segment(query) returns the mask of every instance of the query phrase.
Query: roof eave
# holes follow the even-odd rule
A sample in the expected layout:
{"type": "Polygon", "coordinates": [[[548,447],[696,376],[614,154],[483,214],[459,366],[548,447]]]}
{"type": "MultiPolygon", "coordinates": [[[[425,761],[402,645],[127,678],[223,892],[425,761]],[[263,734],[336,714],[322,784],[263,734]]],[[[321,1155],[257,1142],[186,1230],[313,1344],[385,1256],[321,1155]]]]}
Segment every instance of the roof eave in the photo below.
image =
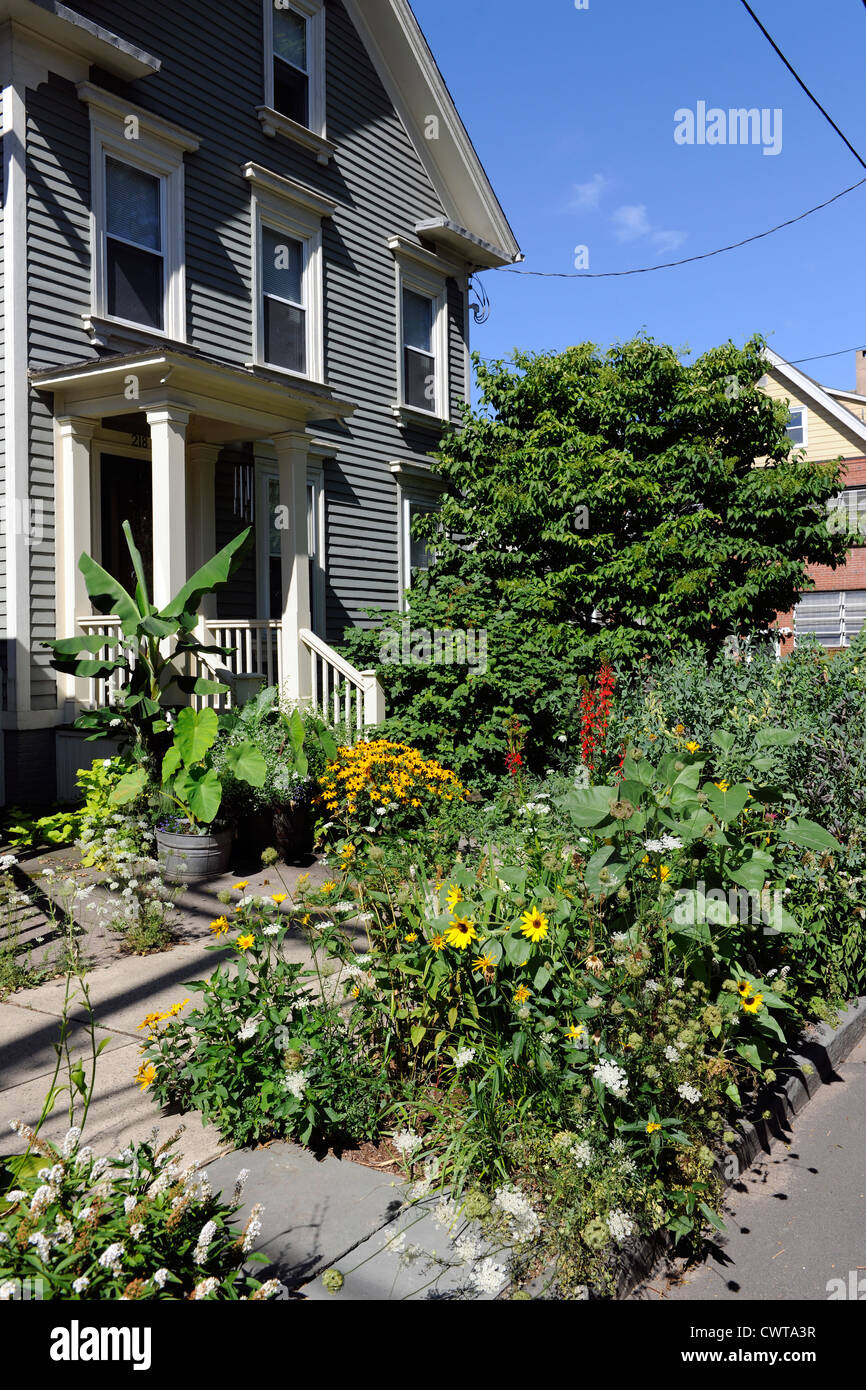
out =
{"type": "Polygon", "coordinates": [[[162,61],[132,43],[56,0],[0,0],[0,24],[11,22],[102,68],[128,80],[146,77],[159,71],[162,61]]]}

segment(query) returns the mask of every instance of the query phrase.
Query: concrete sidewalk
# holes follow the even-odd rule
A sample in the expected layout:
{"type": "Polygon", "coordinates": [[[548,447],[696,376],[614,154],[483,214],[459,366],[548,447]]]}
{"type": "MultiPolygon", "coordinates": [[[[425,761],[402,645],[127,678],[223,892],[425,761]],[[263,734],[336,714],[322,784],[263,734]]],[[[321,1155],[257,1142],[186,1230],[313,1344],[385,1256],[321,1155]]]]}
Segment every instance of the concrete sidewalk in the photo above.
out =
{"type": "Polygon", "coordinates": [[[832,1296],[849,1299],[861,1280],[859,1299],[866,1296],[866,1042],[864,1038],[797,1118],[789,1142],[777,1144],[733,1185],[723,1215],[727,1229],[699,1266],[687,1269],[680,1265],[670,1277],[656,1275],[633,1297],[677,1301],[826,1301],[832,1296]]]}

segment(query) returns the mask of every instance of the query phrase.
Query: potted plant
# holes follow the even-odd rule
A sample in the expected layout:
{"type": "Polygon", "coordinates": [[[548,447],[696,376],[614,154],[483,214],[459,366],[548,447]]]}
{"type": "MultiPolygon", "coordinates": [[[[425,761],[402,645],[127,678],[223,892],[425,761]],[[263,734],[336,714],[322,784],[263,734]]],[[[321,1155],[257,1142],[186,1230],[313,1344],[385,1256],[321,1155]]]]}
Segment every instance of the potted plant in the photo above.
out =
{"type": "MultiPolygon", "coordinates": [[[[158,856],[168,879],[194,881],[226,871],[234,837],[234,828],[219,820],[223,799],[223,779],[213,753],[220,731],[220,719],[213,709],[195,710],[187,706],[178,713],[171,726],[173,740],[164,757],[161,772],[161,795],[164,803],[175,811],[156,826],[158,856]]],[[[225,749],[221,765],[236,781],[261,789],[267,777],[267,765],[260,751],[249,741],[239,741],[225,749]]],[[[123,805],[140,797],[147,787],[147,772],[141,765],[121,780],[111,797],[115,805],[123,805]]]]}
{"type": "Polygon", "coordinates": [[[264,844],[275,846],[283,859],[289,863],[308,856],[313,846],[313,783],[316,773],[337,756],[337,746],[326,724],[310,711],[286,713],[278,707],[278,689],[270,687],[241,709],[223,716],[221,723],[226,736],[217,755],[226,773],[234,770],[227,760],[236,747],[250,741],[262,755],[268,770],[264,785],[247,785],[233,788],[237,820],[240,827],[239,851],[256,858],[264,844]]]}

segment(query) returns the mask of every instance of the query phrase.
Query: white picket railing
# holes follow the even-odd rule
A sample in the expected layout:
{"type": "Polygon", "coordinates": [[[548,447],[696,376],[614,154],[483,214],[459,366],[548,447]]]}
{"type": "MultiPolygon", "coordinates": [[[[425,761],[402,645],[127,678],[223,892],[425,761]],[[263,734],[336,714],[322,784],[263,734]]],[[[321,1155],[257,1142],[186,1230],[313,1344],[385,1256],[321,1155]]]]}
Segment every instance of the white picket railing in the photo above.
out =
{"type": "Polygon", "coordinates": [[[205,627],[208,637],[208,644],[234,649],[227,658],[211,657],[209,663],[234,675],[245,674],[263,675],[267,686],[277,685],[282,689],[283,673],[281,634],[282,624],[279,620],[206,620],[205,627]]]}
{"type": "MultiPolygon", "coordinates": [[[[310,629],[299,630],[303,681],[310,705],[335,724],[343,722],[358,736],[385,718],[385,697],[374,671],[359,672],[310,629]]],[[[195,674],[229,683],[234,676],[260,674],[267,685],[277,685],[282,691],[284,678],[280,620],[248,620],[206,620],[202,628],[207,644],[233,649],[227,657],[209,656],[205,664],[198,663],[195,674]]],[[[120,689],[122,672],[89,679],[87,702],[94,709],[111,703],[112,692],[120,689]]],[[[112,616],[87,616],[79,619],[79,627],[85,635],[99,634],[107,639],[120,636],[121,620],[112,616]]],[[[193,703],[199,708],[209,705],[222,710],[231,704],[231,696],[208,695],[194,698],[193,703]]],[[[106,646],[93,656],[107,658],[119,650],[106,646]]],[[[191,659],[186,674],[191,673],[191,659]]]]}
{"type": "MultiPolygon", "coordinates": [[[[121,688],[123,672],[114,672],[108,677],[93,677],[88,680],[87,703],[94,708],[104,707],[112,703],[112,694],[121,688]]],[[[121,619],[112,615],[79,618],[78,625],[85,636],[100,635],[108,639],[121,637],[121,619]]],[[[121,654],[121,647],[107,645],[91,655],[95,659],[113,659],[121,654]]]]}
{"type": "Polygon", "coordinates": [[[309,629],[301,629],[299,634],[303,660],[309,663],[305,672],[309,677],[307,684],[311,706],[318,711],[330,722],[338,724],[343,720],[356,735],[362,734],[365,728],[379,723],[385,716],[385,702],[383,690],[373,671],[362,672],[356,669],[309,629]]]}

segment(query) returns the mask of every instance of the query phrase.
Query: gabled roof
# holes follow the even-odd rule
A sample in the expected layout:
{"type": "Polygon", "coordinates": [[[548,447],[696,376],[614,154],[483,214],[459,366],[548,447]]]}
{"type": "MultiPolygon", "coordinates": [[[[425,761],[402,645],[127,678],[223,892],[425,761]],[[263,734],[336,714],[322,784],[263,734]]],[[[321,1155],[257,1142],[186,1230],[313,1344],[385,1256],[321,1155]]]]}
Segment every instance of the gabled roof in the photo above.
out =
{"type": "Polygon", "coordinates": [[[464,258],[479,266],[508,265],[524,257],[414,14],[407,0],[342,0],[428,174],[446,213],[443,224],[416,228],[424,237],[441,242],[452,253],[459,243],[464,258]],[[425,136],[426,123],[434,114],[439,120],[438,139],[425,136]]]}
{"type": "Polygon", "coordinates": [[[850,433],[854,435],[866,445],[866,424],[844,406],[820,384],[781,357],[771,349],[767,348],[764,354],[769,366],[795,388],[798,398],[811,401],[822,409],[850,433]]]}

